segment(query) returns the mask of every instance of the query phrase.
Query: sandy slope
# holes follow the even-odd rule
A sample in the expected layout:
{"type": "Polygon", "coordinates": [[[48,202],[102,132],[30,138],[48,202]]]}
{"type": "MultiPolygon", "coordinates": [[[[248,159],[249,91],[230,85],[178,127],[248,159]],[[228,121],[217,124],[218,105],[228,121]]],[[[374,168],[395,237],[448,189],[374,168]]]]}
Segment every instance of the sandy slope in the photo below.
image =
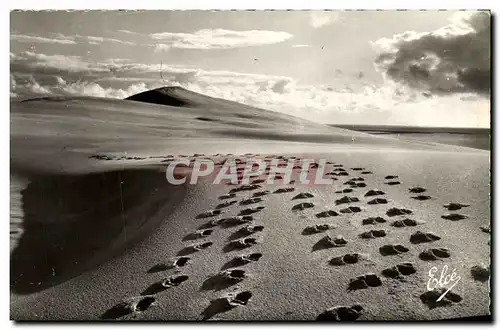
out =
{"type": "MultiPolygon", "coordinates": [[[[19,320],[54,319],[100,319],[106,311],[122,301],[139,296],[151,285],[164,278],[186,275],[188,279],[179,285],[153,295],[157,301],[144,312],[129,314],[118,319],[196,320],[201,318],[244,320],[312,320],[329,307],[358,304],[364,307],[359,320],[390,319],[435,319],[489,314],[489,284],[472,279],[470,267],[480,263],[489,264],[489,235],[478,228],[489,223],[489,153],[472,149],[429,144],[408,143],[320,125],[275,113],[210,98],[179,89],[166,90],[168,99],[155,95],[145,97],[176,106],[164,106],[136,102],[84,98],[30,101],[13,105],[11,112],[11,161],[14,174],[11,186],[11,230],[23,220],[20,240],[10,234],[14,249],[11,254],[11,318],[19,320]],[[213,242],[212,246],[187,256],[191,258],[187,265],[152,273],[147,271],[157,263],[174,261],[178,252],[199,241],[183,240],[211,219],[197,219],[197,215],[215,208],[221,201],[217,198],[236,186],[203,183],[182,187],[168,186],[161,168],[146,165],[160,164],[163,159],[150,156],[232,153],[238,156],[247,152],[266,154],[287,154],[305,158],[326,158],[342,166],[350,173],[327,186],[295,185],[295,192],[265,195],[259,204],[266,208],[255,214],[253,223],[265,226],[264,230],[250,236],[257,238],[257,244],[241,251],[227,251],[227,242],[241,226],[226,228],[215,226],[211,234],[200,242],[213,242]],[[429,269],[435,264],[440,268],[446,264],[462,277],[453,290],[464,300],[444,307],[430,308],[419,299],[426,290],[429,269]],[[362,212],[318,219],[314,214],[330,209],[338,212],[349,205],[334,205],[343,195],[334,192],[347,187],[342,183],[355,176],[364,176],[366,186],[345,195],[358,197],[362,212]],[[239,283],[214,283],[214,277],[231,258],[251,252],[263,254],[259,260],[237,268],[245,270],[248,276],[239,283]],[[347,246],[313,251],[313,247],[326,234],[302,235],[304,227],[324,223],[337,225],[327,233],[344,236],[347,246]],[[415,227],[397,228],[389,225],[401,216],[388,217],[385,212],[393,206],[413,210],[409,218],[425,222],[415,227]],[[247,290],[253,294],[248,304],[223,312],[220,297],[247,290]],[[348,291],[350,279],[367,273],[376,273],[382,281],[382,286],[348,291]],[[384,277],[380,271],[402,262],[411,262],[417,271],[402,280],[384,277]],[[419,254],[428,247],[446,247],[452,255],[445,260],[427,261],[419,259],[419,254]],[[357,263],[340,266],[328,265],[330,259],[348,253],[361,253],[364,259],[357,263]],[[292,212],[291,207],[303,201],[291,199],[300,192],[312,192],[313,209],[292,212]],[[413,245],[408,238],[418,230],[435,233],[441,240],[413,245]],[[364,194],[374,188],[384,190],[388,204],[369,205],[364,194]],[[383,256],[378,249],[384,244],[402,244],[410,250],[397,256],[383,256]],[[138,160],[96,160],[87,158],[97,153],[120,157],[125,154],[146,158],[138,160]],[[432,199],[423,201],[413,200],[407,188],[423,186],[432,199]],[[359,234],[372,229],[385,229],[387,236],[373,239],[360,239],[359,234]],[[383,216],[388,222],[375,225],[362,225],[362,220],[371,216],[383,216]],[[450,202],[471,204],[460,211],[448,211],[442,206],[450,202]],[[445,213],[468,214],[468,219],[454,221],[440,218],[445,213]],[[399,175],[400,185],[388,186],[384,176],[399,175]],[[363,167],[374,173],[362,175],[352,167],[363,167]]],[[[248,207],[234,204],[215,220],[231,216],[248,207]]],[[[240,201],[253,192],[239,192],[235,200],[240,201]]],[[[264,186],[260,190],[276,190],[279,186],[264,186]]]]}

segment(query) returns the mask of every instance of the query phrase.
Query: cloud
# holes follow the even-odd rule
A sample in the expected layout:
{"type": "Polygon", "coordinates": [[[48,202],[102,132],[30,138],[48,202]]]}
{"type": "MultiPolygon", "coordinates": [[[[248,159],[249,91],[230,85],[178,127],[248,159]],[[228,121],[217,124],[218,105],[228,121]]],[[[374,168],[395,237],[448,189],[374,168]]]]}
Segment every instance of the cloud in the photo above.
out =
{"type": "Polygon", "coordinates": [[[380,124],[438,126],[489,126],[489,100],[479,99],[472,94],[449,95],[442,97],[431,95],[424,97],[421,92],[389,80],[381,87],[360,84],[359,89],[352,85],[334,89],[330,86],[316,86],[304,84],[290,77],[226,71],[204,70],[195,68],[169,65],[133,63],[129,61],[120,61],[88,62],[79,56],[48,55],[30,52],[24,52],[17,54],[10,53],[11,67],[11,83],[10,96],[17,100],[50,95],[64,95],[109,97],[121,99],[146,90],[164,86],[175,85],[218,98],[222,98],[300,117],[322,123],[353,124],[380,124]]]}
{"type": "Polygon", "coordinates": [[[101,37],[89,36],[78,36],[77,34],[76,39],[81,39],[85,40],[89,43],[94,44],[100,44],[106,42],[116,43],[120,44],[131,45],[135,45],[135,43],[127,41],[117,40],[119,39],[101,37]]]}
{"type": "Polygon", "coordinates": [[[34,36],[27,35],[11,34],[10,39],[14,41],[20,42],[33,43],[38,43],[59,44],[76,44],[76,42],[72,40],[64,39],[53,38],[49,38],[34,36]]]}
{"type": "Polygon", "coordinates": [[[80,56],[58,55],[48,55],[31,52],[23,52],[19,54],[10,53],[10,59],[11,71],[25,72],[28,73],[37,70],[45,72],[49,74],[53,73],[56,74],[59,72],[74,72],[78,73],[83,72],[99,72],[103,73],[108,71],[111,65],[103,64],[94,64],[82,61],[80,56]]]}
{"type": "Polygon", "coordinates": [[[67,36],[60,33],[51,33],[51,37],[34,36],[28,35],[11,34],[11,40],[19,42],[36,43],[64,44],[69,45],[74,45],[80,43],[86,43],[96,45],[106,43],[114,43],[128,45],[135,45],[135,43],[121,40],[113,38],[104,37],[88,36],[77,35],[71,36],[67,36]]]}
{"type": "Polygon", "coordinates": [[[338,21],[339,21],[340,17],[340,12],[336,11],[311,11],[309,16],[310,18],[310,23],[313,28],[320,28],[324,26],[329,25],[338,21]]]}
{"type": "Polygon", "coordinates": [[[156,47],[162,49],[174,48],[193,49],[225,49],[266,45],[280,43],[285,41],[293,37],[290,33],[284,32],[260,30],[240,31],[234,31],[222,29],[205,29],[190,33],[174,33],[170,32],[156,33],[149,35],[153,39],[161,41],[156,47]]]}
{"type": "Polygon", "coordinates": [[[119,32],[131,35],[139,35],[139,33],[128,30],[116,30],[119,32]]]}
{"type": "Polygon", "coordinates": [[[491,48],[490,41],[491,31],[490,26],[491,18],[489,12],[475,12],[461,12],[453,17],[450,24],[432,32],[419,33],[410,31],[395,35],[391,38],[382,38],[373,43],[374,47],[379,53],[375,61],[378,68],[386,77],[414,88],[437,94],[445,94],[473,92],[484,95],[490,95],[491,65],[491,48]]]}
{"type": "Polygon", "coordinates": [[[56,95],[61,96],[88,96],[114,98],[122,99],[134,94],[142,92],[149,89],[145,83],[138,83],[130,85],[126,88],[123,89],[110,87],[106,88],[94,82],[84,81],[76,81],[70,82],[58,76],[54,79],[53,83],[49,85],[43,85],[32,76],[27,76],[25,77],[11,80],[11,97],[17,98],[21,95],[30,95],[30,97],[52,96],[56,95]]]}

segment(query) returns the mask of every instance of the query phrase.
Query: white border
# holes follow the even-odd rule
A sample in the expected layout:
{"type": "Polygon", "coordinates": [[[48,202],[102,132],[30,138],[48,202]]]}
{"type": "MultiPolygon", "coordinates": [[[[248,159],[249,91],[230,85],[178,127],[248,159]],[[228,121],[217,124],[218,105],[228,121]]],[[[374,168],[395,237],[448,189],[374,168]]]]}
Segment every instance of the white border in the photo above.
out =
{"type": "MultiPolygon", "coordinates": [[[[343,3],[325,0],[306,1],[290,0],[285,1],[281,0],[224,1],[188,0],[149,1],[145,0],[138,1],[109,0],[104,2],[100,1],[77,1],[47,0],[43,1],[29,0],[18,0],[3,11],[4,16],[1,22],[4,31],[9,31],[9,10],[14,9],[30,9],[34,10],[49,9],[112,9],[117,8],[126,9],[267,9],[351,9],[446,9],[492,9],[495,14],[497,12],[498,2],[477,0],[471,1],[457,0],[451,1],[421,0],[413,2],[356,0],[350,0],[343,3]]],[[[1,177],[2,197],[1,202],[2,214],[9,215],[9,155],[9,114],[9,97],[7,93],[10,82],[7,49],[9,49],[9,35],[1,39],[3,49],[0,53],[2,57],[3,71],[1,83],[6,107],[0,112],[1,116],[0,122],[3,134],[2,147],[4,158],[1,164],[1,177]]],[[[9,272],[1,272],[2,294],[1,318],[3,326],[10,328],[16,326],[9,319],[10,306],[8,285],[9,281],[9,272]]],[[[6,254],[4,260],[9,260],[9,242],[6,238],[1,241],[1,251],[6,254]]],[[[251,327],[268,328],[283,326],[289,327],[293,324],[270,324],[266,325],[252,324],[251,327]]],[[[175,325],[163,324],[171,328],[189,328],[201,325],[183,324],[175,325]]],[[[2,231],[7,238],[8,222],[5,216],[3,223],[4,227],[2,231]]],[[[442,328],[444,324],[435,325],[425,324],[426,328],[442,328]]],[[[144,328],[146,325],[125,325],[121,322],[120,326],[144,328]]],[[[372,327],[384,327],[389,324],[367,324],[372,327]]],[[[453,327],[472,326],[467,324],[448,324],[453,327]]],[[[400,323],[397,327],[423,326],[416,324],[404,325],[400,323]]],[[[90,324],[92,327],[104,329],[106,325],[90,324]]],[[[333,327],[338,328],[340,325],[320,326],[326,329],[333,327]]],[[[41,325],[46,328],[53,328],[54,324],[41,325]]],[[[59,325],[64,328],[71,328],[70,324],[59,325]]],[[[499,272],[497,269],[495,278],[497,285],[499,272]]],[[[494,33],[496,44],[498,41],[498,34],[494,33]]],[[[499,315],[496,307],[493,315],[499,315]]],[[[497,95],[497,87],[492,94],[497,95]]],[[[349,328],[357,328],[362,326],[358,325],[349,328]]],[[[295,326],[304,327],[303,323],[295,326]]],[[[235,327],[241,325],[231,324],[235,327]]],[[[497,258],[492,262],[496,263],[497,258]]]]}
{"type": "Polygon", "coordinates": [[[60,9],[133,9],[209,9],[304,9],[308,10],[339,9],[442,9],[488,9],[495,5],[493,1],[466,1],[462,0],[448,1],[423,0],[412,2],[406,2],[386,0],[385,1],[355,0],[351,0],[343,3],[326,0],[305,1],[301,0],[290,0],[284,1],[278,0],[228,1],[218,0],[214,1],[198,0],[170,0],[167,2],[162,0],[152,1],[142,1],[138,2],[134,1],[127,2],[123,1],[112,0],[105,3],[98,1],[75,1],[67,2],[59,0],[47,0],[43,1],[25,0],[19,0],[9,6],[11,9],[60,9]]]}

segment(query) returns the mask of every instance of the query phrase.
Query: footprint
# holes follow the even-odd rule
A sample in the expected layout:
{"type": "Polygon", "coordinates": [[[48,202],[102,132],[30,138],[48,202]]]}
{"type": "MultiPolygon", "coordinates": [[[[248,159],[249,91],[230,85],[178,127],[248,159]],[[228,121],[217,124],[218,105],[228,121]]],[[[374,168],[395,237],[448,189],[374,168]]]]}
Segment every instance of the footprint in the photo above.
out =
{"type": "Polygon", "coordinates": [[[367,204],[371,205],[386,204],[389,202],[387,199],[383,198],[376,198],[374,199],[373,199],[367,202],[367,204]]]}
{"type": "Polygon", "coordinates": [[[330,260],[330,265],[338,266],[342,266],[348,264],[355,264],[360,261],[361,257],[361,255],[357,253],[352,253],[354,254],[346,254],[341,256],[335,257],[330,260]]]}
{"type": "Polygon", "coordinates": [[[450,251],[446,248],[429,248],[420,253],[419,258],[422,260],[428,261],[435,260],[440,260],[445,258],[449,258],[451,256],[450,251]]]}
{"type": "Polygon", "coordinates": [[[347,181],[343,184],[345,185],[349,185],[354,188],[359,187],[366,187],[366,184],[363,182],[359,182],[353,181],[352,179],[347,181]]]}
{"type": "Polygon", "coordinates": [[[234,294],[230,294],[226,297],[216,299],[211,301],[210,305],[202,312],[202,316],[203,316],[202,320],[207,320],[213,317],[214,315],[228,311],[236,307],[246,305],[252,297],[252,293],[249,291],[244,291],[234,294]]]}
{"type": "Polygon", "coordinates": [[[320,225],[309,226],[304,229],[302,233],[302,235],[310,235],[318,233],[324,232],[330,229],[336,228],[337,227],[332,225],[326,224],[318,224],[320,225]]]}
{"type": "Polygon", "coordinates": [[[391,181],[389,182],[385,182],[385,184],[393,186],[391,185],[398,185],[402,183],[399,181],[391,181]]]}
{"type": "Polygon", "coordinates": [[[345,204],[348,203],[352,203],[359,202],[359,199],[356,197],[351,197],[345,196],[341,198],[336,200],[335,203],[337,205],[345,204]]]}
{"type": "Polygon", "coordinates": [[[240,216],[235,216],[226,218],[219,220],[218,221],[218,225],[219,225],[224,228],[228,228],[236,226],[243,224],[248,223],[254,220],[253,216],[244,216],[238,215],[240,216]]]}
{"type": "Polygon", "coordinates": [[[249,185],[243,185],[240,187],[231,189],[229,193],[235,193],[245,191],[249,191],[258,189],[262,188],[260,185],[256,184],[253,184],[249,185]]]}
{"type": "Polygon", "coordinates": [[[380,190],[374,189],[372,190],[370,190],[363,196],[368,197],[382,195],[386,195],[384,194],[386,193],[380,190]]]}
{"type": "Polygon", "coordinates": [[[336,176],[346,176],[350,175],[346,172],[342,171],[340,172],[334,173],[331,175],[336,176]]]}
{"type": "Polygon", "coordinates": [[[228,252],[236,250],[241,250],[252,246],[256,244],[257,244],[257,239],[252,237],[248,238],[246,238],[232,241],[227,244],[224,248],[224,252],[228,252]]]}
{"type": "Polygon", "coordinates": [[[274,194],[286,193],[295,191],[295,188],[293,187],[288,187],[286,188],[280,188],[275,191],[274,190],[274,194]]]}
{"type": "Polygon", "coordinates": [[[142,295],[153,295],[164,291],[174,286],[178,286],[190,278],[186,275],[179,275],[181,276],[176,276],[168,278],[153,284],[147,288],[147,289],[142,292],[142,295]]]}
{"type": "Polygon", "coordinates": [[[353,189],[349,188],[345,188],[345,189],[338,191],[334,192],[337,193],[349,193],[353,192],[353,189]]]}
{"type": "Polygon", "coordinates": [[[303,202],[305,203],[301,203],[294,206],[292,208],[293,211],[300,210],[304,210],[308,208],[313,208],[315,205],[313,203],[309,202],[303,202]]]}
{"type": "Polygon", "coordinates": [[[224,212],[223,211],[219,209],[218,210],[214,210],[208,211],[200,214],[195,218],[199,219],[211,217],[219,215],[224,212]]]}
{"type": "Polygon", "coordinates": [[[301,193],[293,197],[292,200],[302,199],[313,198],[314,196],[313,194],[306,192],[305,193],[301,193]]]}
{"type": "Polygon", "coordinates": [[[187,265],[190,262],[191,258],[187,257],[180,257],[175,260],[173,264],[174,267],[183,267],[187,265]]]}
{"type": "Polygon", "coordinates": [[[451,211],[460,210],[462,208],[471,206],[468,204],[454,203],[450,203],[442,206],[444,207],[451,211]]]}
{"type": "Polygon", "coordinates": [[[363,179],[365,178],[359,177],[358,177],[351,178],[351,181],[360,182],[366,181],[363,179]]]}
{"type": "Polygon", "coordinates": [[[365,171],[361,172],[361,174],[373,174],[373,172],[369,171],[365,171]]]}
{"type": "Polygon", "coordinates": [[[321,239],[313,246],[312,250],[313,252],[319,250],[326,249],[334,247],[345,247],[348,242],[342,237],[344,236],[339,235],[333,238],[332,238],[328,235],[327,235],[321,239]]]}
{"type": "Polygon", "coordinates": [[[238,269],[234,269],[232,270],[224,270],[213,276],[204,281],[201,288],[203,290],[211,290],[218,291],[226,289],[244,280],[247,276],[244,270],[238,269]]]}
{"type": "Polygon", "coordinates": [[[410,210],[402,208],[391,208],[385,213],[390,217],[402,215],[410,214],[414,213],[410,210]]]}
{"type": "Polygon", "coordinates": [[[185,256],[208,248],[213,245],[213,243],[209,241],[203,243],[189,246],[185,248],[178,252],[177,256],[185,256]]]}
{"type": "Polygon", "coordinates": [[[234,200],[232,201],[228,201],[218,204],[215,208],[215,209],[219,209],[226,208],[238,202],[234,200]]]}
{"type": "Polygon", "coordinates": [[[148,270],[148,273],[156,273],[165,271],[174,268],[178,268],[186,266],[190,261],[192,259],[188,257],[181,257],[179,258],[178,258],[173,262],[169,264],[164,263],[160,263],[155,265],[148,270]]]}
{"type": "Polygon", "coordinates": [[[341,164],[334,164],[333,167],[340,168],[344,166],[341,164]]]}
{"type": "Polygon", "coordinates": [[[379,248],[379,252],[384,256],[395,255],[397,255],[409,252],[409,249],[402,245],[397,244],[395,245],[389,244],[391,245],[385,245],[379,248]]]}
{"type": "Polygon", "coordinates": [[[417,232],[411,235],[410,238],[410,242],[414,244],[418,244],[427,242],[431,242],[442,239],[440,237],[430,232],[426,233],[419,231],[417,231],[417,232]]]}
{"type": "Polygon", "coordinates": [[[257,180],[253,180],[252,183],[253,184],[260,184],[265,182],[267,180],[263,179],[255,179],[257,180]]]}
{"type": "Polygon", "coordinates": [[[384,223],[388,221],[386,220],[382,217],[376,216],[378,217],[371,217],[363,219],[362,222],[363,225],[375,225],[380,223],[384,223]]]}
{"type": "Polygon", "coordinates": [[[353,167],[355,168],[351,168],[351,170],[360,171],[364,170],[364,168],[360,167],[353,167]]]}
{"type": "Polygon", "coordinates": [[[422,193],[426,191],[426,189],[421,187],[413,187],[408,189],[410,193],[422,193]]]}
{"type": "Polygon", "coordinates": [[[231,268],[240,267],[245,265],[249,263],[259,261],[262,256],[263,256],[262,253],[252,253],[250,254],[246,254],[236,257],[225,264],[222,268],[222,270],[225,270],[231,268]]]}
{"type": "Polygon", "coordinates": [[[396,175],[389,175],[385,177],[386,180],[390,180],[400,178],[396,175]]]}
{"type": "Polygon", "coordinates": [[[264,228],[264,226],[260,225],[254,225],[256,226],[248,225],[247,225],[230,235],[229,240],[236,240],[253,234],[258,232],[262,232],[264,228]]]}
{"type": "Polygon", "coordinates": [[[340,216],[338,215],[340,214],[333,210],[328,210],[316,214],[316,217],[319,218],[325,218],[335,216],[340,216]]]}
{"type": "Polygon", "coordinates": [[[204,238],[209,236],[212,234],[213,230],[208,229],[206,230],[200,231],[186,235],[182,240],[183,241],[194,240],[204,238]]]}
{"type": "Polygon", "coordinates": [[[144,297],[135,297],[128,300],[120,303],[105,312],[100,318],[104,320],[111,319],[117,319],[131,313],[138,312],[143,312],[147,310],[151,306],[155,303],[156,299],[150,296],[144,297]]]}
{"type": "Polygon", "coordinates": [[[438,307],[444,307],[449,306],[455,303],[458,303],[463,300],[461,296],[449,290],[444,297],[439,301],[437,301],[446,291],[448,289],[442,288],[438,289],[435,289],[431,291],[427,291],[420,296],[421,301],[431,309],[438,307]]]}
{"type": "Polygon", "coordinates": [[[220,219],[213,219],[204,224],[200,225],[197,229],[199,230],[203,230],[212,228],[218,226],[221,221],[220,219]]]}
{"type": "Polygon", "coordinates": [[[416,270],[412,263],[407,262],[405,263],[400,263],[393,267],[385,269],[382,271],[382,275],[395,279],[403,279],[405,275],[406,276],[417,273],[416,272],[416,270]]]}
{"type": "Polygon", "coordinates": [[[376,238],[385,237],[387,234],[385,230],[369,230],[371,231],[364,232],[360,234],[359,235],[360,238],[369,239],[376,238]]]}
{"type": "Polygon", "coordinates": [[[482,282],[488,281],[490,277],[490,271],[489,267],[487,268],[482,265],[476,265],[472,267],[471,268],[471,274],[474,279],[474,280],[482,282]]]}
{"type": "Polygon", "coordinates": [[[349,207],[342,209],[338,212],[340,212],[344,214],[357,213],[362,211],[363,210],[359,207],[355,206],[349,206],[349,207]]]}
{"type": "Polygon", "coordinates": [[[421,224],[426,223],[423,221],[418,221],[411,219],[406,218],[406,219],[401,220],[397,220],[391,223],[391,226],[399,228],[406,227],[414,227],[421,224]]]}
{"type": "Polygon", "coordinates": [[[232,193],[228,194],[219,196],[219,198],[217,199],[221,200],[225,200],[235,198],[237,195],[235,193],[232,193]]]}
{"type": "Polygon", "coordinates": [[[259,212],[265,208],[264,206],[259,206],[252,208],[248,208],[240,211],[238,215],[242,216],[244,215],[248,215],[259,212]]]}
{"type": "Polygon", "coordinates": [[[481,226],[480,227],[480,228],[483,232],[488,233],[492,232],[491,231],[491,229],[490,225],[483,225],[481,226]]]}
{"type": "Polygon", "coordinates": [[[246,205],[249,205],[261,202],[263,201],[263,199],[259,197],[252,197],[254,198],[245,199],[247,200],[243,200],[238,204],[244,206],[246,205]]]}
{"type": "Polygon", "coordinates": [[[366,289],[370,287],[377,287],[382,285],[382,281],[381,281],[380,277],[373,273],[370,273],[351,279],[350,280],[348,291],[350,291],[362,289],[366,289]]]}
{"type": "Polygon", "coordinates": [[[339,306],[328,309],[322,313],[317,316],[316,321],[354,321],[359,318],[364,308],[360,305],[355,304],[350,307],[344,306],[339,306]]]}
{"type": "Polygon", "coordinates": [[[270,194],[270,191],[268,190],[264,190],[266,191],[262,191],[253,193],[252,197],[260,197],[270,194]]]}
{"type": "Polygon", "coordinates": [[[416,200],[422,201],[432,199],[432,197],[427,195],[419,195],[417,196],[412,196],[411,198],[415,199],[416,200]]]}
{"type": "Polygon", "coordinates": [[[442,216],[441,217],[441,218],[449,220],[454,221],[462,220],[468,218],[468,216],[454,213],[450,214],[446,214],[442,216]]]}

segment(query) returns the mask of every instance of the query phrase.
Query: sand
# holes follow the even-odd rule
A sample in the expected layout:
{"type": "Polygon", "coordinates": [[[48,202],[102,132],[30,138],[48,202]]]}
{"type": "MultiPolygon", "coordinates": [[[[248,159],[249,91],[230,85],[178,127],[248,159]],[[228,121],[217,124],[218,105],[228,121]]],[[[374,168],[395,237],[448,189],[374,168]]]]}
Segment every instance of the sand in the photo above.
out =
{"type": "Polygon", "coordinates": [[[268,111],[208,97],[177,88],[144,93],[133,100],[111,100],[95,98],[45,99],[11,104],[11,320],[314,320],[326,310],[340,306],[350,307],[349,313],[335,312],[345,320],[354,315],[357,320],[431,320],[489,315],[489,281],[472,276],[471,267],[490,264],[490,234],[479,228],[490,223],[489,194],[489,151],[429,143],[407,142],[322,125],[268,111]],[[200,153],[219,161],[229,152],[239,158],[244,154],[323,159],[342,165],[350,176],[341,176],[331,185],[289,184],[295,191],[279,194],[271,193],[284,186],[262,184],[260,190],[236,192],[235,203],[223,209],[223,214],[210,218],[198,218],[224,201],[218,198],[237,186],[212,184],[208,178],[195,185],[172,186],[164,179],[165,160],[168,155],[189,155],[200,153]],[[210,220],[237,216],[244,208],[265,206],[254,214],[250,225],[264,227],[247,237],[256,239],[254,245],[237,251],[229,242],[242,237],[241,230],[246,225],[206,227],[210,220]],[[440,270],[446,265],[462,278],[438,307],[426,298],[429,271],[434,265],[440,270]],[[415,272],[395,279],[385,269],[409,262],[415,272]],[[445,247],[451,256],[438,260],[422,260],[423,251],[445,247]],[[272,192],[255,205],[239,205],[241,201],[264,189],[272,192]],[[348,187],[345,182],[361,175],[367,187],[354,188],[351,193],[335,193],[348,187]],[[407,252],[396,255],[384,255],[379,248],[389,244],[405,246],[407,252]],[[410,238],[419,231],[439,236],[439,240],[417,243],[410,238]],[[340,265],[331,264],[331,259],[357,253],[357,262],[340,265]],[[353,280],[367,274],[376,281],[373,287],[360,288],[353,280]],[[323,232],[305,235],[304,228],[327,223],[330,228],[323,232]],[[336,247],[324,243],[326,234],[332,238],[341,235],[346,243],[336,247]],[[392,222],[407,218],[415,220],[417,226],[395,227],[392,222]],[[359,236],[371,230],[384,231],[385,236],[367,239],[359,236]],[[410,215],[388,216],[392,208],[412,210],[410,215]],[[470,205],[452,212],[443,206],[451,202],[470,205]],[[465,219],[453,221],[441,217],[451,213],[468,215],[465,219]],[[294,206],[302,202],[313,203],[313,208],[293,211],[294,206]],[[357,198],[356,203],[336,204],[344,195],[357,198]],[[321,218],[315,215],[328,210],[336,211],[339,215],[321,218]],[[369,217],[382,217],[386,222],[363,224],[369,217]],[[182,255],[190,260],[184,266],[172,266],[182,255]],[[340,210],[357,205],[362,211],[348,214],[340,210]],[[206,242],[213,243],[196,251],[186,247],[206,242]],[[195,238],[193,232],[210,229],[207,237],[195,238]],[[223,278],[220,271],[245,270],[232,273],[233,279],[223,278]],[[386,193],[379,196],[364,196],[372,188],[386,193]],[[247,264],[232,259],[253,253],[247,264]],[[375,198],[387,199],[387,204],[368,204],[375,198]],[[408,188],[425,187],[425,193],[411,193],[408,188]],[[313,197],[293,199],[299,193],[309,193],[313,197]],[[138,303],[138,311],[130,312],[126,307],[138,303]],[[90,158],[94,155],[106,155],[109,160],[90,158]],[[422,200],[411,198],[419,195],[432,197],[422,200]],[[360,166],[372,174],[361,174],[360,166]],[[385,179],[388,175],[399,176],[393,180],[385,179]],[[156,284],[166,279],[166,287],[156,284]]]}

